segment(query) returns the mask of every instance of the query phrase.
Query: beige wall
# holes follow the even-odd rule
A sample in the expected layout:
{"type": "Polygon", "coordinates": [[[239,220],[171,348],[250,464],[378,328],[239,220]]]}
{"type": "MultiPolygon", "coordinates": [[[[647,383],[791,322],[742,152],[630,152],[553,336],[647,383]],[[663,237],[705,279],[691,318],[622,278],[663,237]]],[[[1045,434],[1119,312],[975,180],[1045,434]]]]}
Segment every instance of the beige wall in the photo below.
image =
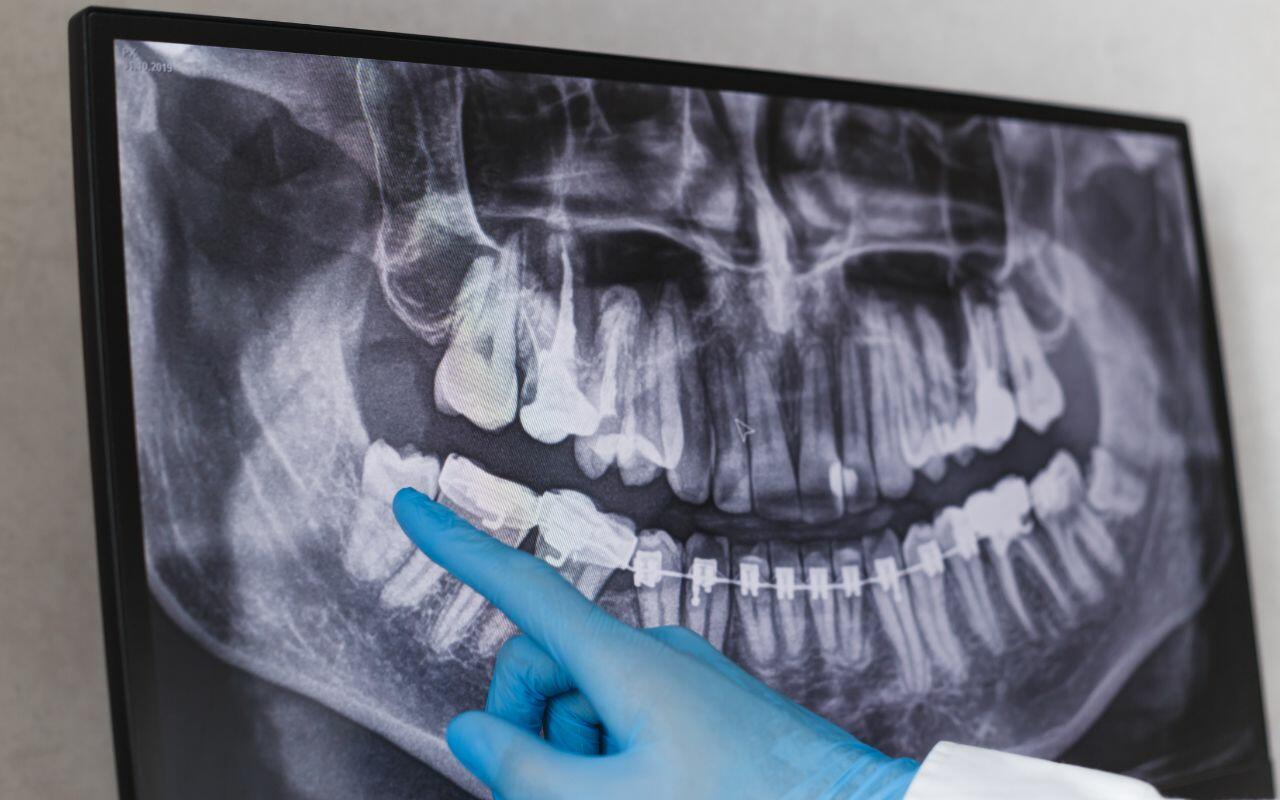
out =
{"type": "MultiPolygon", "coordinates": [[[[1268,669],[1271,730],[1280,733],[1280,511],[1280,382],[1276,314],[1280,297],[1280,66],[1280,4],[1270,0],[1138,0],[822,1],[660,0],[616,4],[583,0],[496,2],[304,0],[233,0],[221,4],[156,0],[147,6],[230,15],[461,36],[853,77],[1178,116],[1190,119],[1218,292],[1239,452],[1262,649],[1268,669]]],[[[69,0],[6,0],[0,22],[0,397],[0,797],[85,798],[107,796],[112,778],[91,519],[72,223],[65,22],[77,5],[69,0]]]]}

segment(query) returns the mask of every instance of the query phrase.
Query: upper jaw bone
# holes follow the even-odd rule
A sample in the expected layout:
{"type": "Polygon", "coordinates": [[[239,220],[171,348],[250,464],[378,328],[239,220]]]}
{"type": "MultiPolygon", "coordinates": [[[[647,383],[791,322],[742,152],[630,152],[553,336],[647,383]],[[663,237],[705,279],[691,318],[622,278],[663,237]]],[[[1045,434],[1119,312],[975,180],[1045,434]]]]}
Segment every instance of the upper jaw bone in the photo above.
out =
{"type": "Polygon", "coordinates": [[[455,302],[449,345],[435,372],[434,393],[437,408],[445,414],[461,414],[478,427],[491,431],[501,429],[514,420],[517,407],[516,363],[516,320],[518,300],[518,248],[508,244],[495,259],[489,255],[479,256],[471,266],[455,302]]]}

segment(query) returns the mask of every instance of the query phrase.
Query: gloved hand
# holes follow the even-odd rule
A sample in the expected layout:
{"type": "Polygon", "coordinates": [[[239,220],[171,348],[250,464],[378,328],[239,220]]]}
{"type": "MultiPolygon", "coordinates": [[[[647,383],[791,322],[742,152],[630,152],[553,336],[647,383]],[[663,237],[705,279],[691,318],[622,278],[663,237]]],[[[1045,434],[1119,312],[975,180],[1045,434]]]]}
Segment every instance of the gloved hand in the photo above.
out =
{"type": "Polygon", "coordinates": [[[847,798],[851,800],[901,800],[919,765],[910,759],[891,759],[839,728],[769,689],[691,631],[677,627],[640,630],[622,623],[584,597],[550,566],[479,531],[446,507],[413,490],[404,488],[394,497],[394,515],[410,538],[425,554],[502,610],[524,632],[505,643],[497,659],[485,710],[461,713],[447,728],[447,741],[454,755],[500,798],[847,798]]]}

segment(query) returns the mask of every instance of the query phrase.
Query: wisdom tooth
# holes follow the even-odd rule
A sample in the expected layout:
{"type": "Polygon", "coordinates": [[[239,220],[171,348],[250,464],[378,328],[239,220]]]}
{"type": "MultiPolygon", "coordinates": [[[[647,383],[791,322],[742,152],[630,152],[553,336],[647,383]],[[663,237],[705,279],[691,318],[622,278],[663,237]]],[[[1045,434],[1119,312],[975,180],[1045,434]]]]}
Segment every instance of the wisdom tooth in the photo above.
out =
{"type": "Polygon", "coordinates": [[[847,511],[854,512],[868,508],[876,503],[878,488],[871,452],[871,430],[867,415],[868,395],[862,370],[861,345],[853,336],[845,338],[837,359],[840,384],[841,445],[842,475],[844,487],[844,504],[847,511]]]}
{"type": "Polygon", "coordinates": [[[839,655],[847,665],[855,667],[862,666],[869,656],[863,625],[862,570],[862,554],[856,546],[844,545],[833,548],[833,563],[841,585],[834,598],[837,614],[837,632],[840,642],[839,655]]]}
{"type": "Polygon", "coordinates": [[[908,577],[916,604],[917,616],[925,642],[937,661],[955,676],[964,676],[967,666],[961,645],[953,630],[947,607],[943,557],[934,533],[929,525],[921,523],[912,525],[903,544],[903,554],[906,565],[910,567],[918,565],[921,569],[908,577]]]}
{"type": "Polygon", "coordinates": [[[577,437],[574,444],[576,460],[583,473],[593,479],[599,478],[617,459],[623,419],[627,412],[626,407],[630,400],[624,382],[634,379],[633,365],[641,311],[640,297],[629,287],[611,286],[601,295],[599,303],[599,321],[594,341],[594,368],[585,372],[600,416],[594,434],[577,437]],[[621,385],[623,389],[621,398],[618,391],[621,385]]]}
{"type": "MultiPolygon", "coordinates": [[[[683,581],[659,578],[653,585],[636,585],[641,625],[646,628],[677,625],[680,621],[681,585],[683,581]]],[[[682,554],[680,546],[663,530],[644,530],[638,537],[636,557],[638,563],[643,555],[655,557],[661,569],[678,573],[682,567],[682,554]]]]}
{"type": "MultiPolygon", "coordinates": [[[[775,601],[774,591],[765,590],[754,594],[741,591],[734,604],[739,627],[742,633],[741,640],[745,647],[747,659],[756,668],[768,668],[773,666],[777,653],[777,642],[773,612],[775,601]]],[[[753,545],[737,560],[737,579],[744,582],[744,575],[758,576],[759,581],[767,583],[772,582],[772,574],[769,562],[767,545],[759,543],[753,545]]],[[[757,579],[753,576],[750,581],[754,583],[757,579]]]]}
{"type": "Polygon", "coordinates": [[[676,346],[672,356],[677,374],[678,392],[677,400],[683,434],[683,448],[679,457],[667,471],[667,480],[674,494],[681,499],[693,504],[701,504],[708,499],[713,468],[713,439],[703,384],[700,374],[694,334],[685,306],[680,297],[679,291],[673,283],[665,288],[656,316],[659,326],[668,326],[676,346]]]}
{"type": "Polygon", "coordinates": [[[743,385],[737,371],[736,360],[722,348],[710,353],[706,364],[708,401],[715,438],[715,466],[713,476],[713,498],[716,506],[723,511],[731,513],[748,513],[751,508],[751,491],[749,457],[745,437],[740,433],[739,423],[745,424],[747,409],[743,385]]]}
{"type": "Polygon", "coordinates": [[[1116,575],[1123,573],[1123,559],[1101,520],[1085,500],[1085,491],[1079,465],[1067,451],[1059,451],[1031,483],[1031,497],[1038,517],[1054,542],[1064,566],[1075,585],[1091,600],[1101,599],[1103,589],[1091,567],[1085,561],[1079,548],[1082,544],[1098,563],[1116,575]]]}
{"type": "Polygon", "coordinates": [[[777,594],[775,606],[784,653],[787,658],[792,660],[800,658],[805,653],[806,633],[806,603],[804,598],[797,598],[797,589],[801,573],[801,560],[798,546],[788,542],[777,541],[769,543],[769,551],[777,594]]]}
{"type": "Polygon", "coordinates": [[[803,564],[806,584],[808,589],[808,605],[814,624],[815,634],[822,653],[834,654],[838,651],[836,597],[831,587],[831,562],[826,542],[813,543],[802,546],[803,564]]]}
{"type": "Polygon", "coordinates": [[[997,301],[1000,326],[1002,330],[1019,414],[1026,424],[1034,430],[1042,433],[1064,412],[1064,396],[1060,383],[1048,363],[1037,339],[1037,335],[1016,295],[1009,291],[1002,291],[997,301]]]}
{"type": "Polygon", "coordinates": [[[915,694],[922,694],[928,691],[931,684],[930,672],[909,594],[901,589],[899,574],[902,564],[899,545],[893,532],[888,530],[864,539],[864,553],[868,563],[875,565],[876,582],[872,584],[871,596],[878,612],[882,627],[899,663],[900,674],[905,690],[915,694]]]}
{"type": "Polygon", "coordinates": [[[441,412],[452,415],[460,414],[484,430],[498,430],[514,420],[517,408],[516,359],[516,320],[519,292],[517,271],[520,252],[515,246],[506,246],[497,259],[483,254],[473,262],[455,302],[450,343],[436,370],[434,386],[435,403],[441,412]]]}
{"type": "Polygon", "coordinates": [[[570,435],[583,436],[594,432],[600,421],[600,412],[579,388],[576,326],[574,320],[573,285],[574,279],[567,252],[561,252],[562,276],[558,303],[552,300],[549,293],[538,291],[523,291],[519,331],[525,380],[521,393],[522,406],[519,412],[522,427],[533,439],[550,444],[558,443],[570,435]]]}
{"type": "Polygon", "coordinates": [[[436,494],[439,471],[437,458],[410,453],[403,457],[381,439],[369,446],[364,458],[361,483],[362,493],[356,505],[355,515],[343,553],[343,563],[348,572],[361,581],[383,581],[405,562],[414,548],[411,542],[399,528],[391,511],[391,500],[400,488],[409,486],[431,497],[436,494]]]}
{"type": "Polygon", "coordinates": [[[744,380],[746,388],[747,424],[754,431],[748,436],[747,445],[750,461],[751,493],[755,510],[767,519],[782,521],[798,521],[801,517],[795,475],[779,403],[783,399],[777,383],[760,354],[750,353],[746,358],[744,380]]]}
{"type": "Polygon", "coordinates": [[[723,580],[727,577],[728,545],[725,539],[695,532],[685,543],[685,571],[693,574],[699,568],[695,565],[713,562],[710,571],[716,581],[707,592],[704,585],[698,585],[692,581],[688,583],[689,590],[684,599],[684,626],[703,636],[718,649],[723,649],[728,623],[731,599],[728,584],[723,580]],[[726,565],[726,572],[720,572],[720,565],[726,565]]]}
{"type": "Polygon", "coordinates": [[[948,507],[939,513],[933,524],[933,530],[939,544],[945,552],[955,554],[949,565],[950,574],[954,577],[961,593],[961,606],[970,627],[994,655],[1004,651],[1004,643],[983,572],[976,535],[967,517],[960,508],[948,507]]]}
{"type": "Polygon", "coordinates": [[[994,312],[989,306],[974,299],[970,293],[961,296],[967,326],[969,345],[969,369],[973,377],[973,414],[971,427],[974,445],[987,452],[995,452],[1012,436],[1018,416],[1014,399],[1004,382],[1002,370],[1003,357],[999,328],[994,312]]]}
{"type": "Polygon", "coordinates": [[[813,345],[802,355],[803,384],[800,398],[799,427],[798,482],[803,520],[812,523],[827,522],[840,518],[844,512],[844,491],[840,457],[836,450],[834,412],[832,406],[832,390],[830,378],[830,364],[825,349],[813,345]]]}
{"type": "Polygon", "coordinates": [[[893,393],[898,385],[898,372],[891,338],[892,334],[880,301],[873,299],[864,305],[867,337],[868,383],[870,390],[869,416],[871,424],[871,445],[877,481],[881,493],[890,498],[901,498],[909,492],[914,479],[912,468],[904,458],[902,444],[905,440],[901,403],[893,393]]]}
{"type": "Polygon", "coordinates": [[[1107,450],[1101,447],[1094,447],[1090,456],[1087,497],[1090,505],[1095,509],[1109,515],[1122,518],[1133,516],[1142,509],[1146,498],[1146,485],[1138,473],[1120,461],[1107,450]]]}

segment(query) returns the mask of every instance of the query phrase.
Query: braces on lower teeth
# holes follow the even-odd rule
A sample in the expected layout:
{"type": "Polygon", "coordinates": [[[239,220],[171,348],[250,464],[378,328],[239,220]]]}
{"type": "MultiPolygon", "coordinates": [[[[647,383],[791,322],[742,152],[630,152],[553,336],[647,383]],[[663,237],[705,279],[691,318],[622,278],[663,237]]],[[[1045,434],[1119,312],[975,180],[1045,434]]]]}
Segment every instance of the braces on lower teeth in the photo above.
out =
{"type": "Polygon", "coordinates": [[[896,596],[905,577],[919,573],[934,577],[945,573],[947,559],[977,557],[981,539],[991,539],[995,547],[1006,548],[1013,539],[1031,531],[1031,503],[1027,485],[1021,478],[1007,477],[990,490],[976,493],[963,511],[950,508],[947,513],[955,544],[946,550],[932,540],[919,546],[917,563],[900,567],[894,558],[878,558],[867,565],[871,574],[864,578],[858,565],[844,565],[837,580],[818,570],[800,582],[794,567],[776,567],[773,581],[762,580],[759,565],[748,561],[740,563],[738,579],[722,575],[716,559],[694,558],[687,573],[663,568],[661,551],[638,549],[634,525],[623,517],[601,513],[589,497],[571,490],[552,490],[540,495],[522,486],[492,474],[460,454],[447,456],[439,476],[439,499],[469,521],[514,546],[536,525],[547,554],[543,559],[557,569],[569,562],[632,572],[635,587],[653,588],[668,578],[692,583],[690,602],[696,606],[719,585],[736,586],[742,595],[753,597],[768,589],[787,601],[801,592],[825,599],[838,590],[846,597],[861,596],[865,587],[877,586],[896,596]]]}

